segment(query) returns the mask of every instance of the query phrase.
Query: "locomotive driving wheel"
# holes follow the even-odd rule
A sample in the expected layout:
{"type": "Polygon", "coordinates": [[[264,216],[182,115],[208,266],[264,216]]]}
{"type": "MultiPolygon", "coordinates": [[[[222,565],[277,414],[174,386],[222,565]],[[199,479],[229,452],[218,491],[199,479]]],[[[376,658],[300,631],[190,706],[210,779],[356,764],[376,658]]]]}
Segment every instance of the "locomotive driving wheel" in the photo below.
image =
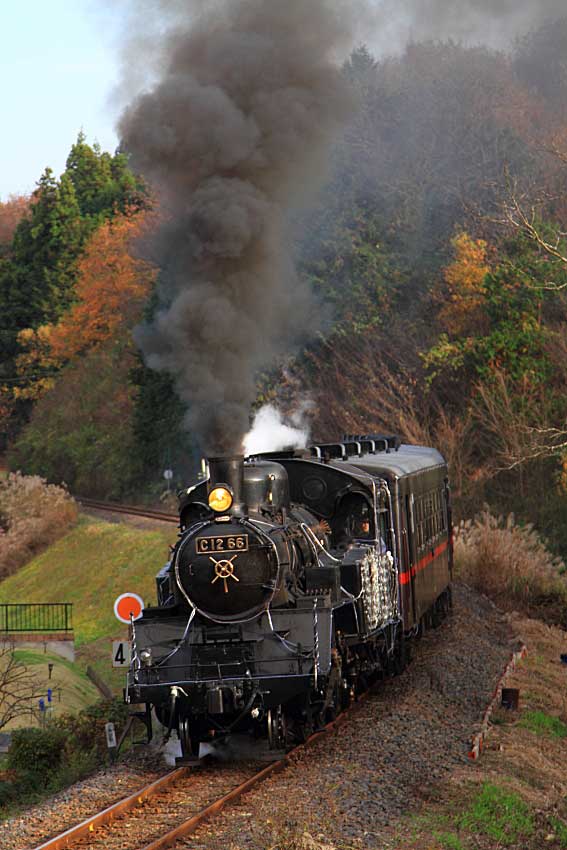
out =
{"type": "Polygon", "coordinates": [[[182,718],[179,722],[178,732],[182,750],[183,757],[187,757],[198,758],[200,746],[200,737],[197,730],[194,725],[190,723],[189,718],[182,718]]]}
{"type": "Polygon", "coordinates": [[[285,749],[288,738],[287,722],[281,704],[277,708],[269,709],[267,713],[267,720],[268,740],[270,749],[285,749]]]}

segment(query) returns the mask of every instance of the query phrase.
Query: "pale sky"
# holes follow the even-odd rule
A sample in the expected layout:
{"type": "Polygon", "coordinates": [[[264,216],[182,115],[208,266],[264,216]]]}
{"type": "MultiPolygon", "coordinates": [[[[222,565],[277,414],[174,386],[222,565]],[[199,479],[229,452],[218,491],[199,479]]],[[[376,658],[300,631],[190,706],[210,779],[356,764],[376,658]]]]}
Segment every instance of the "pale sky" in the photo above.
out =
{"type": "Polygon", "coordinates": [[[0,69],[4,87],[1,99],[0,172],[0,199],[4,200],[12,193],[30,193],[46,166],[50,166],[58,177],[63,170],[69,150],[82,127],[90,143],[98,139],[103,149],[114,151],[117,145],[109,99],[118,77],[118,53],[113,32],[116,22],[113,15],[94,0],[0,0],[0,69]]]}
{"type": "MultiPolygon", "coordinates": [[[[90,143],[98,141],[103,149],[113,152],[119,143],[114,128],[116,112],[110,105],[119,80],[120,36],[125,11],[129,8],[150,16],[155,12],[155,0],[0,0],[0,70],[4,88],[0,103],[0,201],[11,195],[32,192],[46,166],[50,166],[58,177],[64,169],[66,157],[79,131],[83,129],[90,143]]],[[[438,9],[437,19],[416,21],[416,9],[426,9],[425,0],[369,0],[375,18],[365,20],[361,38],[377,56],[401,48],[408,38],[439,36],[478,39],[497,45],[505,44],[512,39],[515,1],[525,18],[540,6],[533,0],[505,0],[511,12],[491,22],[485,0],[464,0],[455,7],[455,0],[428,0],[428,6],[438,9]],[[459,26],[454,17],[463,4],[473,10],[459,26]],[[453,17],[446,15],[449,8],[453,10],[453,17]]],[[[561,7],[567,0],[540,0],[543,9],[561,7]]]]}

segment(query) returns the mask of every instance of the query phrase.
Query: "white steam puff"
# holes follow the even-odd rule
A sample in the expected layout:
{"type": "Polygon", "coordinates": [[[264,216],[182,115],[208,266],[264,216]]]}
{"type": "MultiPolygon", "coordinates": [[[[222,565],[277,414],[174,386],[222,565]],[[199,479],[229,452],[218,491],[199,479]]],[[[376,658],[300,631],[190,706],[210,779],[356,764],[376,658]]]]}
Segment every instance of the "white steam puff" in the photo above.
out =
{"type": "Polygon", "coordinates": [[[305,448],[309,439],[309,431],[307,426],[302,427],[294,415],[293,419],[295,427],[289,425],[284,422],[280,413],[275,407],[268,405],[261,408],[255,416],[251,430],[245,436],[243,442],[244,454],[248,456],[259,453],[280,451],[288,449],[298,449],[305,448]]]}

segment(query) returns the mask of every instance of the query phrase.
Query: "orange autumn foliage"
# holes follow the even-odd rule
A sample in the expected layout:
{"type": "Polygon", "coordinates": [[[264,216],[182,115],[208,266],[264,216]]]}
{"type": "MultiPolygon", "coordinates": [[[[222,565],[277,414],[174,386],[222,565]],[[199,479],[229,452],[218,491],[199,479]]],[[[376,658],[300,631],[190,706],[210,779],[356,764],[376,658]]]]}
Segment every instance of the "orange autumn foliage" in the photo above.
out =
{"type": "Polygon", "coordinates": [[[442,325],[450,335],[460,335],[468,329],[482,321],[481,310],[484,280],[490,269],[486,258],[487,248],[486,241],[473,239],[464,231],[451,240],[456,258],[445,268],[444,277],[448,290],[448,299],[439,312],[439,318],[442,325]]]}
{"type": "Polygon", "coordinates": [[[76,299],[57,324],[45,325],[35,329],[24,329],[18,335],[21,351],[17,359],[18,374],[33,377],[22,386],[14,389],[14,397],[36,400],[54,386],[56,376],[60,367],[105,344],[115,342],[129,345],[131,328],[141,319],[143,309],[158,271],[150,263],[135,257],[132,243],[151,227],[154,214],[150,212],[123,215],[101,225],[93,234],[78,265],[78,276],[75,291],[76,299]]]}
{"type": "Polygon", "coordinates": [[[134,256],[132,249],[132,242],[143,234],[151,214],[142,213],[137,215],[124,215],[101,225],[92,236],[79,263],[76,290],[76,301],[58,323],[50,327],[48,336],[51,357],[56,361],[64,362],[73,359],[84,352],[121,335],[132,328],[141,317],[142,311],[156,276],[156,270],[151,264],[134,256]]]}

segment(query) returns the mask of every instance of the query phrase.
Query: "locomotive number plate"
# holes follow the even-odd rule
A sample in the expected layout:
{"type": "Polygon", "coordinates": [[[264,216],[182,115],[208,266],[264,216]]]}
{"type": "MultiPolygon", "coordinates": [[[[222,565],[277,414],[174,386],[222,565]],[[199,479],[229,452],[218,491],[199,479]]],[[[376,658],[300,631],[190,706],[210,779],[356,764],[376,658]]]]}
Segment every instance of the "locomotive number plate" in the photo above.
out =
{"type": "Polygon", "coordinates": [[[200,537],[196,538],[196,548],[197,554],[204,554],[234,552],[244,552],[249,550],[249,538],[247,534],[242,535],[221,536],[211,537],[200,537]]]}

